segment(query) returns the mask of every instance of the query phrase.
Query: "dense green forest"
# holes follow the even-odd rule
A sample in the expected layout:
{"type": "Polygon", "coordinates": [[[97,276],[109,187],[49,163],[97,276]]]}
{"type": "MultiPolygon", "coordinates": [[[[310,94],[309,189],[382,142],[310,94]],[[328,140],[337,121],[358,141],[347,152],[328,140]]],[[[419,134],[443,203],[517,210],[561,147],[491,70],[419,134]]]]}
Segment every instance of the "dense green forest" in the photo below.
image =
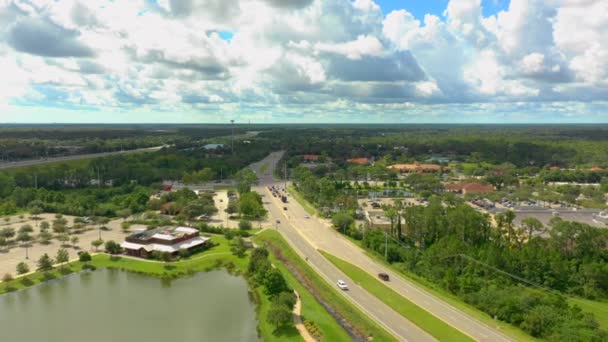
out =
{"type": "MultiPolygon", "coordinates": [[[[232,135],[233,129],[226,125],[209,125],[205,126],[173,125],[17,125],[0,127],[0,161],[13,161],[71,155],[117,151],[166,145],[190,146],[204,139],[232,135]]],[[[237,128],[233,130],[235,134],[245,133],[245,128],[237,128]]]]}

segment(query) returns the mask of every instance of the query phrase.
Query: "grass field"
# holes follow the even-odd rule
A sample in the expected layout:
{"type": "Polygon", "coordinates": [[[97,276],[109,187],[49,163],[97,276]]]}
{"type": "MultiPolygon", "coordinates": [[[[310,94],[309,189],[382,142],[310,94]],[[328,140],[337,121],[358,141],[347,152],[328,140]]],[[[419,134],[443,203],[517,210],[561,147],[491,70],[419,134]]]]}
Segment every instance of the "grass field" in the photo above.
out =
{"type": "Polygon", "coordinates": [[[360,268],[332,255],[322,251],[321,252],[324,256],[349,277],[366,290],[389,306],[404,317],[434,337],[441,341],[474,341],[473,339],[434,316],[383,284],[383,283],[360,268]]]}
{"type": "Polygon", "coordinates": [[[288,190],[289,194],[300,204],[309,215],[315,215],[316,211],[316,210],[312,204],[311,204],[303,198],[301,194],[291,186],[289,186],[287,190],[288,190]]]}
{"type": "MultiPolygon", "coordinates": [[[[297,254],[277,232],[271,230],[267,230],[255,236],[254,240],[260,245],[271,244],[280,250],[285,258],[306,277],[323,296],[326,302],[330,303],[332,307],[354,327],[368,336],[373,336],[375,341],[396,341],[396,339],[358,309],[343,296],[331,285],[323,279],[304,261],[297,254]]],[[[323,332],[324,341],[347,341],[351,339],[329,314],[319,304],[318,306],[309,304],[315,299],[311,296],[310,301],[303,297],[303,316],[307,319],[311,320],[318,324],[323,332]]],[[[276,265],[281,270],[287,270],[283,263],[277,260],[276,265]]],[[[304,289],[302,285],[299,284],[294,286],[295,290],[304,289]]],[[[292,277],[290,277],[290,281],[298,282],[292,277]]]]}
{"type": "Polygon", "coordinates": [[[264,163],[261,167],[259,171],[261,172],[259,173],[264,173],[268,168],[269,167],[269,163],[264,163]]]}
{"type": "Polygon", "coordinates": [[[601,328],[608,331],[608,302],[604,301],[595,301],[586,299],[576,298],[572,298],[568,300],[569,304],[579,306],[583,311],[591,313],[594,315],[601,328]]]}

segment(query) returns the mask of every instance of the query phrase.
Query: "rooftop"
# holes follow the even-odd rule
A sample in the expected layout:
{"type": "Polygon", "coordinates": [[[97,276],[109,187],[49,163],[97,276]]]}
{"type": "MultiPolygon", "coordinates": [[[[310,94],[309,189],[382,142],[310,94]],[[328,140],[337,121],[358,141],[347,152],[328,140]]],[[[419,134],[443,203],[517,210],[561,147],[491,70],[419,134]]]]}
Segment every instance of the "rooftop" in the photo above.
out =
{"type": "Polygon", "coordinates": [[[139,240],[144,242],[153,238],[170,241],[181,237],[187,235],[198,233],[197,229],[186,227],[165,227],[156,229],[140,231],[133,234],[129,236],[129,238],[139,240]]]}

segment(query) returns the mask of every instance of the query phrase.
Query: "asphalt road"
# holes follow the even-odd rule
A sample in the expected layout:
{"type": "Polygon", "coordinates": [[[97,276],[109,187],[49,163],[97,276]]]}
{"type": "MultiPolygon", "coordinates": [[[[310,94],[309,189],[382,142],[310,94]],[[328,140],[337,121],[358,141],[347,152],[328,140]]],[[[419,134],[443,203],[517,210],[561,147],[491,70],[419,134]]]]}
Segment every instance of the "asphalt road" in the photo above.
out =
{"type": "Polygon", "coordinates": [[[271,195],[267,188],[270,185],[284,186],[284,183],[275,181],[272,176],[273,169],[283,153],[274,152],[262,161],[251,166],[258,174],[260,185],[256,190],[265,195],[265,200],[271,218],[281,220],[277,228],[293,247],[304,257],[308,257],[311,264],[326,280],[333,284],[339,279],[345,280],[353,290],[344,294],[370,316],[401,340],[419,341],[433,339],[427,334],[370,294],[357,286],[347,277],[322,256],[317,250],[322,250],[348,261],[374,276],[381,272],[389,274],[391,279],[386,285],[435,316],[478,341],[507,341],[511,340],[500,332],[497,327],[490,327],[438,298],[397,274],[390,269],[372,259],[360,248],[335,231],[328,222],[312,217],[308,218],[304,209],[290,197],[287,204],[282,203],[271,195]],[[266,163],[270,165],[263,174],[259,174],[259,168],[266,163]]]}
{"type": "Polygon", "coordinates": [[[302,258],[307,258],[310,265],[326,280],[331,284],[335,284],[339,278],[343,280],[349,285],[349,290],[340,292],[349,300],[390,333],[402,341],[436,341],[433,337],[419,328],[362,288],[324,258],[317,250],[304,236],[299,233],[299,228],[290,223],[294,218],[290,217],[290,213],[283,210],[284,205],[279,199],[274,197],[268,189],[269,185],[281,185],[282,183],[274,181],[272,177],[272,171],[283,153],[273,153],[261,162],[252,165],[252,169],[256,171],[260,180],[260,185],[254,189],[264,196],[264,202],[273,222],[281,221],[274,227],[279,231],[302,258]],[[267,171],[263,174],[259,174],[260,167],[266,163],[270,164],[267,171]]]}
{"type": "Polygon", "coordinates": [[[42,164],[66,161],[69,161],[82,159],[103,157],[108,156],[120,154],[128,154],[144,152],[150,152],[158,150],[163,146],[158,146],[156,147],[145,148],[130,150],[118,151],[87,154],[75,155],[59,157],[54,157],[43,159],[27,160],[11,162],[0,162],[0,169],[7,169],[42,164]]]}

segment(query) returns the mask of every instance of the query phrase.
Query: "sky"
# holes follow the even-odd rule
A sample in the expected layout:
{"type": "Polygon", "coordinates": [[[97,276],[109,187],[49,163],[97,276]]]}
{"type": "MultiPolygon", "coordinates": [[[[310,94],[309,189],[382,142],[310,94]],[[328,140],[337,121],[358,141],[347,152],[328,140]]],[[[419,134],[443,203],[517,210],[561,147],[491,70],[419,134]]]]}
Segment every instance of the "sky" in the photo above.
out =
{"type": "Polygon", "coordinates": [[[608,123],[608,0],[134,0],[0,0],[0,123],[226,123],[231,121],[258,123],[608,123]]]}

